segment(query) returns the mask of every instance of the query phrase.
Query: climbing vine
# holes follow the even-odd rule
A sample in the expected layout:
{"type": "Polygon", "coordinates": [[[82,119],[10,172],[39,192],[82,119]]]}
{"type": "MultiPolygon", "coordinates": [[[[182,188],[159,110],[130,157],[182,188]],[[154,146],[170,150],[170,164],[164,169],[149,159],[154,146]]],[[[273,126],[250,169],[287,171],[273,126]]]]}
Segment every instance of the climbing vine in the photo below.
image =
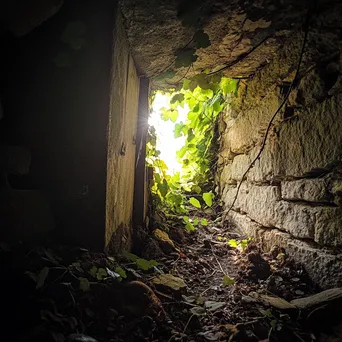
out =
{"type": "Polygon", "coordinates": [[[150,126],[149,139],[147,145],[147,164],[153,168],[154,174],[152,189],[154,207],[174,215],[182,216],[185,228],[190,231],[199,225],[207,225],[207,221],[202,215],[208,208],[212,207],[215,196],[213,189],[214,167],[216,163],[217,155],[213,142],[217,118],[227,104],[231,94],[236,92],[238,81],[217,76],[208,76],[203,73],[189,79],[184,79],[181,89],[169,91],[170,99],[168,106],[160,111],[163,120],[169,120],[174,123],[174,139],[184,137],[185,143],[177,152],[177,159],[182,165],[182,170],[173,174],[170,173],[164,161],[160,159],[160,152],[156,147],[156,134],[154,128],[150,126]],[[178,122],[179,108],[187,106],[188,110],[186,120],[178,122]]]}

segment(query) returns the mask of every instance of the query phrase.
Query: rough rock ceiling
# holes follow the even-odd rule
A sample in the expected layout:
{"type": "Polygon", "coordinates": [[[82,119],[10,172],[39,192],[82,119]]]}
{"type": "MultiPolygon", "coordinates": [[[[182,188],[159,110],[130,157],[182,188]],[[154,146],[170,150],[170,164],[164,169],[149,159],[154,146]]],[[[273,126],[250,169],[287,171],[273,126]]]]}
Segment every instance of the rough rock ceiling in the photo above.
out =
{"type": "Polygon", "coordinates": [[[168,78],[161,77],[167,84],[171,84],[185,75],[191,76],[207,69],[214,70],[226,67],[224,72],[228,76],[248,76],[270,61],[283,41],[302,26],[309,3],[305,1],[291,0],[280,0],[276,1],[264,0],[231,1],[189,0],[178,1],[174,0],[125,0],[120,3],[127,34],[136,62],[141,74],[151,77],[164,75],[168,78]],[[199,26],[208,34],[211,44],[205,48],[196,49],[197,60],[190,66],[175,68],[175,59],[178,54],[191,46],[191,40],[199,26]]]}

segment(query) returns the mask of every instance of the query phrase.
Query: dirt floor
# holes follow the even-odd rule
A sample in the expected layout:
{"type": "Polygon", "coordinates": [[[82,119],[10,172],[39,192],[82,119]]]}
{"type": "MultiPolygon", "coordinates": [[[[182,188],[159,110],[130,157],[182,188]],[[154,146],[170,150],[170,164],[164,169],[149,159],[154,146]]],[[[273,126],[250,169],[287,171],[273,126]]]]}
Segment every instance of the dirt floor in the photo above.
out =
{"type": "Polygon", "coordinates": [[[136,235],[135,254],[129,253],[114,257],[101,253],[95,253],[83,248],[57,245],[50,242],[38,247],[25,244],[9,245],[0,243],[2,266],[1,297],[2,340],[23,342],[34,341],[56,342],[71,341],[236,341],[277,342],[302,341],[342,342],[342,330],[337,323],[340,313],[341,305],[332,309],[325,304],[308,310],[298,309],[290,301],[317,293],[321,290],[311,282],[303,267],[294,264],[286,251],[275,246],[270,253],[264,253],[256,241],[246,241],[232,232],[232,227],[210,222],[208,226],[199,228],[194,232],[188,233],[178,224],[162,225],[165,229],[148,233],[142,230],[136,235]]]}

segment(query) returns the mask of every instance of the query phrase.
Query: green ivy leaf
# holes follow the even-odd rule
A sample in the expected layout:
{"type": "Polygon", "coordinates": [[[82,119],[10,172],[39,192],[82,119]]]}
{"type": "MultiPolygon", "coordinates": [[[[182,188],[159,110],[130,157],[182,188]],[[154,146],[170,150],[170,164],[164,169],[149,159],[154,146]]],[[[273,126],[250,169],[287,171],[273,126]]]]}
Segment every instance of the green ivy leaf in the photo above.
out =
{"type": "Polygon", "coordinates": [[[246,248],[248,244],[248,240],[246,239],[240,241],[240,245],[243,251],[244,249],[245,251],[245,247],[246,248]]]}
{"type": "Polygon", "coordinates": [[[199,221],[198,217],[197,219],[196,217],[193,222],[193,225],[196,226],[198,225],[199,221]]]}
{"type": "Polygon", "coordinates": [[[172,110],[170,113],[170,119],[174,124],[177,120],[178,116],[178,111],[176,110],[172,110]]]}
{"type": "Polygon", "coordinates": [[[96,278],[101,281],[102,280],[104,280],[102,279],[108,276],[108,275],[107,271],[103,268],[99,268],[97,274],[96,273],[96,278]]]}
{"type": "Polygon", "coordinates": [[[176,152],[176,156],[180,159],[182,159],[187,151],[187,149],[185,145],[184,147],[183,147],[179,150],[176,152]]]}
{"type": "Polygon", "coordinates": [[[238,82],[239,80],[236,79],[222,78],[220,86],[222,90],[223,94],[223,95],[227,95],[229,93],[235,92],[237,88],[238,82]]]}
{"type": "Polygon", "coordinates": [[[158,184],[158,189],[160,192],[163,198],[164,197],[167,195],[169,188],[169,186],[166,180],[164,179],[163,178],[163,182],[158,184]]]}
{"type": "Polygon", "coordinates": [[[208,226],[208,222],[207,219],[203,218],[201,220],[201,225],[204,226],[208,226]]]}
{"type": "Polygon", "coordinates": [[[186,79],[184,79],[183,84],[183,89],[185,90],[189,90],[190,84],[190,80],[186,79]]]}
{"type": "Polygon", "coordinates": [[[195,230],[195,229],[194,225],[189,222],[187,222],[185,226],[185,229],[190,232],[195,230]]]}
{"type": "Polygon", "coordinates": [[[121,267],[116,267],[115,272],[119,274],[122,278],[127,278],[127,275],[125,270],[121,267]]]}
{"type": "Polygon", "coordinates": [[[88,273],[93,277],[96,278],[96,275],[98,271],[98,268],[95,266],[93,266],[89,271],[88,273]]]}
{"type": "Polygon", "coordinates": [[[177,102],[180,103],[184,101],[184,94],[180,93],[176,94],[171,98],[170,103],[173,104],[177,102]]]}
{"type": "Polygon", "coordinates": [[[187,67],[197,60],[198,56],[196,54],[195,56],[196,49],[192,48],[188,48],[190,49],[186,49],[178,53],[175,62],[175,67],[178,68],[183,67],[187,67]]]}
{"type": "Polygon", "coordinates": [[[206,192],[208,193],[203,193],[202,197],[204,201],[208,207],[211,207],[213,203],[213,199],[214,195],[212,192],[206,192]]]}
{"type": "Polygon", "coordinates": [[[188,135],[187,140],[189,142],[193,140],[195,136],[194,132],[192,128],[191,127],[188,131],[188,135]]]}
{"type": "Polygon", "coordinates": [[[189,199],[190,204],[191,204],[195,207],[200,209],[201,208],[201,204],[200,203],[196,198],[192,197],[189,199]]]}
{"type": "Polygon", "coordinates": [[[160,264],[155,260],[147,260],[140,258],[139,257],[136,261],[137,266],[141,269],[144,270],[148,270],[156,266],[160,264]]]}
{"type": "Polygon", "coordinates": [[[177,138],[181,137],[183,134],[183,128],[185,125],[181,122],[182,123],[177,123],[175,124],[174,133],[174,137],[177,138]]]}
{"type": "Polygon", "coordinates": [[[234,239],[232,239],[228,241],[228,245],[234,248],[237,248],[238,246],[238,242],[234,239]]]}
{"type": "Polygon", "coordinates": [[[196,32],[194,36],[194,40],[196,45],[196,48],[206,48],[211,45],[210,38],[209,40],[209,35],[202,30],[200,30],[196,32]]]}

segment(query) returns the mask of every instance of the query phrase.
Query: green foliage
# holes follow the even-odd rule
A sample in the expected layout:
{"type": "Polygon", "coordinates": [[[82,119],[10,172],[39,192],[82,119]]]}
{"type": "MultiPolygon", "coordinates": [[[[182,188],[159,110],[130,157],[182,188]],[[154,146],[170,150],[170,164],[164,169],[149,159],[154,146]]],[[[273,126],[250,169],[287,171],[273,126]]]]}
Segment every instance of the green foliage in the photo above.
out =
{"type": "Polygon", "coordinates": [[[209,193],[204,193],[202,196],[202,197],[204,201],[208,207],[211,207],[213,203],[214,194],[211,192],[207,192],[209,193]]]}
{"type": "Polygon", "coordinates": [[[196,50],[195,48],[187,48],[177,53],[176,59],[175,62],[175,67],[177,68],[190,66],[191,64],[197,60],[198,56],[195,54],[196,50]]]}
{"type": "Polygon", "coordinates": [[[201,208],[201,204],[200,203],[196,198],[192,197],[189,199],[189,203],[191,204],[196,208],[201,208]]]}
{"type": "Polygon", "coordinates": [[[88,279],[83,277],[80,277],[79,280],[79,286],[81,291],[86,292],[90,290],[90,283],[88,279]]]}
{"type": "Polygon", "coordinates": [[[239,247],[244,251],[246,248],[249,242],[253,240],[252,239],[250,236],[248,239],[238,240],[234,239],[230,239],[228,242],[228,245],[231,247],[235,248],[239,248],[239,247]]]}
{"type": "MultiPolygon", "coordinates": [[[[123,256],[135,263],[137,266],[139,268],[143,270],[148,270],[154,267],[159,265],[159,263],[155,260],[145,260],[147,259],[140,258],[134,254],[126,251],[123,253],[123,256]]],[[[118,273],[121,275],[119,272],[118,273]]]]}
{"type": "MultiPolygon", "coordinates": [[[[154,170],[154,183],[152,187],[154,208],[161,207],[163,211],[182,216],[195,210],[195,216],[213,206],[214,195],[213,190],[214,170],[213,166],[217,159],[217,152],[212,144],[214,137],[217,118],[227,104],[228,94],[236,91],[237,81],[214,75],[207,75],[203,73],[184,80],[181,90],[170,93],[169,105],[161,110],[161,116],[164,121],[169,120],[174,123],[174,138],[185,137],[185,145],[177,151],[176,155],[182,166],[182,171],[171,175],[166,165],[160,158],[160,153],[156,147],[157,138],[154,128],[150,126],[147,147],[147,162],[154,170]],[[187,120],[177,122],[179,107],[188,108],[187,120]]],[[[185,228],[189,231],[194,231],[198,225],[206,226],[209,222],[205,219],[190,220],[188,216],[183,216],[185,228]]],[[[200,40],[201,45],[205,45],[206,34],[202,31],[195,36],[200,40]]]]}
{"type": "Polygon", "coordinates": [[[230,286],[234,284],[235,282],[235,280],[227,275],[224,275],[224,277],[222,283],[225,286],[230,286]]]}

